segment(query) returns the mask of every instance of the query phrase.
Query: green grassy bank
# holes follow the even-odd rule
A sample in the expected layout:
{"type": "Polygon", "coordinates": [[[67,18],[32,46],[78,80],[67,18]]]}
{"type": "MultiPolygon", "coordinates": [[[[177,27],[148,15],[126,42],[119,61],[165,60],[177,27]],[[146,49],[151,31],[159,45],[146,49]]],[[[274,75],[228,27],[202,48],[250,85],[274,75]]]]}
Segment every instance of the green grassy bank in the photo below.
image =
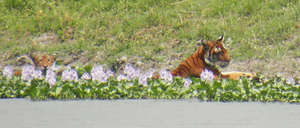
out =
{"type": "Polygon", "coordinates": [[[88,58],[87,62],[96,62],[111,65],[122,56],[138,56],[140,61],[147,62],[157,62],[166,63],[168,59],[171,62],[178,63],[184,58],[190,55],[196,48],[196,40],[202,39],[209,40],[213,40],[224,33],[226,44],[233,58],[243,60],[251,58],[274,58],[284,56],[300,56],[299,48],[300,22],[300,4],[299,0],[25,0],[1,0],[0,5],[0,46],[1,60],[12,60],[18,56],[35,52],[45,52],[56,55],[62,58],[77,55],[88,58]],[[46,33],[52,34],[53,38],[48,39],[49,43],[42,44],[37,38],[46,33]]]}

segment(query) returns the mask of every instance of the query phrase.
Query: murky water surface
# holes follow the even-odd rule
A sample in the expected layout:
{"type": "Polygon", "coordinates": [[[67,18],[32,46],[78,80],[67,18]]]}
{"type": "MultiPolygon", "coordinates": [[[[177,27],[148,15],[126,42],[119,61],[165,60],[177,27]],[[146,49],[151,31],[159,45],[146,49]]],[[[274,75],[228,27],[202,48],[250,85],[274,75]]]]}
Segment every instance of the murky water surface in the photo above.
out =
{"type": "Polygon", "coordinates": [[[43,101],[35,102],[23,99],[0,100],[0,122],[1,128],[160,128],[194,128],[198,127],[209,128],[300,128],[300,104],[267,103],[226,103],[204,102],[200,102],[196,100],[111,100],[90,100],[68,101],[43,101]]]}

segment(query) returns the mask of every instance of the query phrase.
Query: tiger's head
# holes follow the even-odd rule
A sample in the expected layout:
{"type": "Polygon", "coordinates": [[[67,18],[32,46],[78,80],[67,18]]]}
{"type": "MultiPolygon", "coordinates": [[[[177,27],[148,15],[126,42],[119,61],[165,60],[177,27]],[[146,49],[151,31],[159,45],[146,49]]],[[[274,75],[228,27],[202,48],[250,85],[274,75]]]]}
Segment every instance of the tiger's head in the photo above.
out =
{"type": "Polygon", "coordinates": [[[32,56],[33,60],[36,65],[37,66],[45,69],[49,67],[54,63],[56,58],[54,57],[56,56],[51,55],[43,54],[41,55],[34,55],[32,56]]]}
{"type": "Polygon", "coordinates": [[[217,40],[208,41],[204,44],[205,54],[205,62],[209,63],[210,64],[219,65],[221,67],[225,67],[229,65],[230,61],[230,56],[226,49],[225,49],[223,45],[224,39],[224,37],[222,36],[217,40]]]}

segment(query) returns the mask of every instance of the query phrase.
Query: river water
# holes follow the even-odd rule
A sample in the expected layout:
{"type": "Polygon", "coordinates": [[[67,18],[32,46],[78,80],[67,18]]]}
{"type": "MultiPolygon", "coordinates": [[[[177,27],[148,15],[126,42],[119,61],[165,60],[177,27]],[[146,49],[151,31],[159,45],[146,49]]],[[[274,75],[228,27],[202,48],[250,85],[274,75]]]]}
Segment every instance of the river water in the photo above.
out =
{"type": "Polygon", "coordinates": [[[206,128],[300,128],[300,104],[274,103],[255,103],[251,102],[235,103],[201,102],[197,100],[87,100],[65,101],[34,101],[23,99],[2,99],[0,102],[0,127],[3,128],[201,128],[199,127],[206,128]]]}

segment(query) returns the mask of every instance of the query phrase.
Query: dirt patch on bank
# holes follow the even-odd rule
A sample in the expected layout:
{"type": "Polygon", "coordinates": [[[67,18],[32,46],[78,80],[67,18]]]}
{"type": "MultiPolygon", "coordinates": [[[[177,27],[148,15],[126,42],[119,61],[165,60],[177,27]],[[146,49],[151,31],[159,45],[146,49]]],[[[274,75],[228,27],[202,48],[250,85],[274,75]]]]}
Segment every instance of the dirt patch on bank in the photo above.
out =
{"type": "Polygon", "coordinates": [[[229,66],[221,70],[224,71],[238,71],[251,72],[260,73],[264,75],[269,77],[277,75],[285,78],[292,77],[300,78],[300,57],[283,57],[279,59],[251,59],[243,61],[237,61],[233,60],[229,66]]]}

